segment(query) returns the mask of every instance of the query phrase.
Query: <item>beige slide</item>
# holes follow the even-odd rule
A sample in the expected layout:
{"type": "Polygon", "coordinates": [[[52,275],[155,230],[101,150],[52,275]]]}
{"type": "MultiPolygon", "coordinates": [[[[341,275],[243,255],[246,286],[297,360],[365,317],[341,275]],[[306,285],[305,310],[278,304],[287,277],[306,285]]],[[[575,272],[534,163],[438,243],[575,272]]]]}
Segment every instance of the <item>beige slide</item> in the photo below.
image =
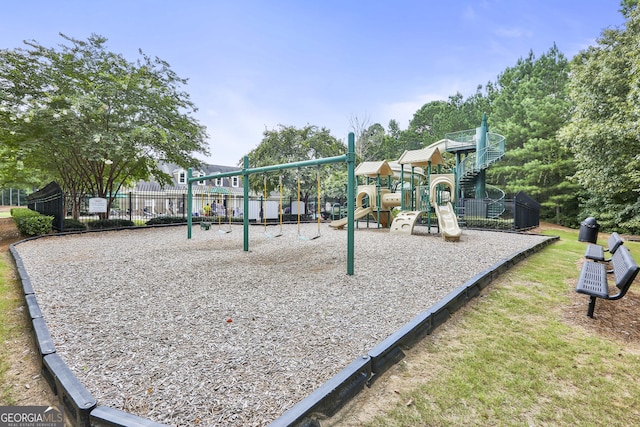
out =
{"type": "Polygon", "coordinates": [[[432,203],[437,215],[439,228],[443,238],[447,241],[459,241],[461,234],[461,230],[458,224],[456,215],[451,203],[449,202],[443,205],[439,205],[436,203],[432,203]]]}
{"type": "MultiPolygon", "coordinates": [[[[371,207],[364,208],[358,207],[354,212],[354,221],[364,217],[369,214],[373,212],[373,208],[371,207]]],[[[341,219],[332,221],[329,226],[336,229],[341,229],[348,224],[348,217],[346,217],[341,219]]]]}

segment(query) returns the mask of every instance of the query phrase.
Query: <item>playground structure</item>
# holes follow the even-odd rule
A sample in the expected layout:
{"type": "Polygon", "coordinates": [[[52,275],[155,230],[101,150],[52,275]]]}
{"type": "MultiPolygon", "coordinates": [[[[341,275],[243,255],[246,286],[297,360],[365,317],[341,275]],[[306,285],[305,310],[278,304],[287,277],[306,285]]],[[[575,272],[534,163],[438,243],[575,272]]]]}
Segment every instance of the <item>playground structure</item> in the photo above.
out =
{"type": "MultiPolygon", "coordinates": [[[[412,234],[417,221],[426,215],[426,224],[430,233],[431,227],[431,214],[436,214],[438,231],[446,241],[458,241],[462,233],[458,223],[458,214],[464,214],[464,206],[458,207],[458,212],[454,207],[455,201],[466,193],[474,193],[478,201],[483,203],[487,193],[485,181],[485,170],[504,155],[504,136],[489,133],[485,114],[479,129],[446,134],[446,138],[421,149],[405,151],[396,162],[379,161],[375,162],[363,162],[355,169],[355,175],[366,177],[367,183],[357,186],[354,219],[360,219],[371,215],[378,227],[390,228],[392,234],[412,234]],[[441,153],[443,150],[455,154],[456,162],[453,173],[440,173],[444,163],[441,153]],[[401,211],[394,216],[393,212],[397,207],[401,211]]],[[[497,216],[501,214],[499,199],[485,207],[484,213],[497,216]]],[[[330,226],[334,228],[343,228],[348,222],[347,218],[331,221],[330,226]]]]}
{"type": "MultiPolygon", "coordinates": [[[[455,200],[455,181],[454,174],[426,174],[421,166],[426,165],[429,172],[431,167],[444,163],[437,147],[433,148],[428,147],[420,150],[406,151],[396,164],[385,161],[360,163],[355,171],[355,176],[365,176],[368,181],[375,179],[375,184],[358,185],[356,193],[354,219],[359,219],[371,215],[379,227],[390,228],[391,234],[412,234],[416,223],[423,213],[431,214],[428,206],[432,206],[438,218],[439,229],[446,240],[458,240],[461,234],[451,202],[455,200]],[[394,192],[390,187],[392,182],[399,179],[402,184],[398,184],[398,190],[394,192]],[[404,175],[404,164],[411,165],[411,174],[404,175]],[[393,218],[392,209],[400,207],[402,211],[393,218]],[[382,188],[383,176],[388,188],[382,188]]],[[[332,228],[342,228],[349,223],[346,218],[330,222],[332,228]]]]}

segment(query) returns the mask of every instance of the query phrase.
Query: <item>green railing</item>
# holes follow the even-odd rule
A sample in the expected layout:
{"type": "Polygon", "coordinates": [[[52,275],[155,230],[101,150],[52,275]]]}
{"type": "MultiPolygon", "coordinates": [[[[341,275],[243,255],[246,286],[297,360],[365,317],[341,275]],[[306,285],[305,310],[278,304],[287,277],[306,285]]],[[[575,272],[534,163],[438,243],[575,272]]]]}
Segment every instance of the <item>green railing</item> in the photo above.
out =
{"type": "Polygon", "coordinates": [[[476,145],[476,129],[469,129],[471,130],[466,130],[448,133],[445,134],[446,141],[445,146],[446,151],[455,151],[465,149],[475,149],[476,145]]]}
{"type": "MultiPolygon", "coordinates": [[[[461,161],[457,168],[457,173],[458,179],[463,179],[466,177],[472,177],[488,167],[503,157],[505,153],[505,139],[502,135],[489,133],[486,147],[482,150],[471,153],[461,161]]],[[[460,134],[468,131],[456,132],[460,134]]]]}

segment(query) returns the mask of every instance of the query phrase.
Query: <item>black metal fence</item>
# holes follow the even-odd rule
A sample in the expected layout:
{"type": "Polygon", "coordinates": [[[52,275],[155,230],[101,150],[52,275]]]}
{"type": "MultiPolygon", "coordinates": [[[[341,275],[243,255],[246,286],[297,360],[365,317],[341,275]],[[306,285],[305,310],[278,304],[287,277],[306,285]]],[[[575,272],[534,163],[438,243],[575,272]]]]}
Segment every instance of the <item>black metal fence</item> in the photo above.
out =
{"type": "Polygon", "coordinates": [[[524,192],[518,192],[514,198],[514,223],[517,230],[521,230],[533,228],[539,226],[540,218],[540,204],[524,192]]]}
{"type": "MultiPolygon", "coordinates": [[[[325,219],[337,219],[343,215],[343,207],[329,199],[322,199],[318,210],[316,198],[305,204],[295,198],[286,198],[272,197],[265,201],[262,197],[252,197],[249,201],[249,212],[243,212],[244,204],[242,195],[229,193],[217,195],[213,198],[204,194],[192,197],[192,213],[194,217],[214,217],[216,221],[242,221],[246,214],[251,222],[278,221],[280,217],[280,204],[282,204],[283,222],[296,221],[299,212],[303,220],[315,220],[319,214],[325,219]]],[[[472,199],[462,198],[455,204],[460,226],[468,228],[493,229],[518,231],[530,229],[539,226],[540,204],[522,191],[511,197],[499,200],[489,199],[472,199]]],[[[105,219],[127,220],[141,226],[154,218],[171,217],[187,218],[187,195],[183,192],[138,192],[131,192],[118,193],[113,199],[107,213],[96,213],[91,210],[91,197],[84,197],[79,203],[78,220],[84,223],[105,219]]],[[[29,208],[54,217],[54,230],[64,231],[64,219],[71,217],[71,211],[59,186],[54,182],[27,197],[29,208]]]]}
{"type": "MultiPolygon", "coordinates": [[[[294,198],[274,196],[265,201],[262,196],[249,198],[249,212],[244,213],[244,203],[242,195],[229,193],[212,196],[205,194],[195,194],[192,199],[192,215],[196,220],[202,217],[227,222],[241,222],[246,214],[251,222],[275,222],[280,220],[280,204],[282,204],[283,221],[288,222],[297,220],[299,211],[302,220],[306,221],[317,218],[316,211],[325,218],[329,217],[333,204],[328,200],[321,200],[320,210],[316,207],[317,199],[309,200],[307,204],[294,198]]],[[[138,191],[117,193],[105,210],[96,211],[92,207],[94,198],[90,196],[83,197],[76,203],[77,220],[85,224],[106,219],[113,220],[126,220],[138,225],[142,225],[155,218],[182,218],[186,223],[188,199],[186,193],[181,191],[144,192],[138,191]]],[[[54,216],[53,228],[57,231],[65,231],[65,218],[71,218],[73,209],[70,205],[71,198],[66,196],[56,183],[52,182],[42,189],[30,195],[28,199],[28,207],[43,214],[54,216]]]]}
{"type": "Polygon", "coordinates": [[[525,193],[520,192],[510,198],[505,198],[500,200],[486,199],[460,199],[456,206],[459,222],[461,226],[470,228],[493,229],[517,231],[521,231],[537,227],[540,219],[540,204],[525,193]]]}
{"type": "Polygon", "coordinates": [[[26,197],[27,207],[42,214],[53,216],[53,221],[52,226],[54,230],[63,231],[64,225],[64,194],[59,185],[55,182],[51,182],[41,189],[33,193],[26,197]]]}

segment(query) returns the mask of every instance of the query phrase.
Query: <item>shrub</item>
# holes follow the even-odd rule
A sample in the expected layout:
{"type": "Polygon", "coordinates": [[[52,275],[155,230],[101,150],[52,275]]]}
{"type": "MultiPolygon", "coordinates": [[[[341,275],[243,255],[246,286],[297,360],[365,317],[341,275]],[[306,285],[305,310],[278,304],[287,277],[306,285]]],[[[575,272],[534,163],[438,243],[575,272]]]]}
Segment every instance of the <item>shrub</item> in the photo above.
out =
{"type": "Polygon", "coordinates": [[[30,215],[19,217],[16,221],[17,227],[21,234],[28,236],[34,236],[46,234],[50,232],[52,228],[53,217],[38,214],[36,215],[30,215]]]}
{"type": "Polygon", "coordinates": [[[52,225],[53,217],[49,216],[44,216],[37,212],[27,208],[12,208],[10,212],[13,219],[20,233],[26,236],[33,236],[45,234],[51,231],[52,225]]]}
{"type": "Polygon", "coordinates": [[[73,219],[69,218],[65,218],[67,219],[64,219],[63,227],[63,231],[82,231],[87,229],[86,225],[80,221],[73,219]]]}
{"type": "Polygon", "coordinates": [[[33,210],[26,208],[11,208],[10,212],[12,217],[13,218],[16,225],[21,218],[38,216],[41,215],[37,212],[33,210]]]}
{"type": "Polygon", "coordinates": [[[135,225],[132,221],[123,219],[106,219],[104,220],[100,220],[88,221],[87,225],[89,229],[105,229],[116,228],[131,227],[135,225]]]}
{"type": "Polygon", "coordinates": [[[187,224],[187,219],[183,217],[179,216],[159,216],[154,218],[153,218],[146,222],[147,225],[172,224],[183,223],[187,224]]]}

